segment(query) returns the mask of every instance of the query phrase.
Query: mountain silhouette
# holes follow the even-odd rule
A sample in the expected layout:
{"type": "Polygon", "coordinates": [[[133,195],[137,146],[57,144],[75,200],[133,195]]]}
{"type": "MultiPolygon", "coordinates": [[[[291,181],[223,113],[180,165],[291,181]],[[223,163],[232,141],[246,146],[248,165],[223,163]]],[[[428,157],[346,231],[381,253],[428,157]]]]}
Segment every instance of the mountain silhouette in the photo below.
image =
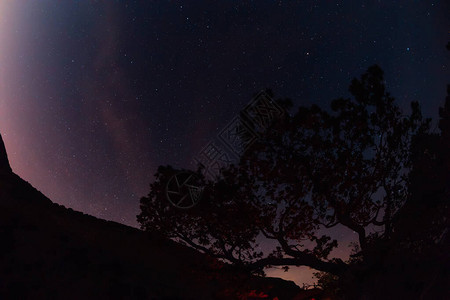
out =
{"type": "Polygon", "coordinates": [[[0,135],[0,172],[4,172],[5,174],[9,174],[12,172],[7,155],[6,150],[2,137],[0,135]]]}
{"type": "Polygon", "coordinates": [[[0,136],[0,234],[1,238],[0,259],[0,299],[181,299],[233,299],[231,291],[236,290],[237,282],[248,290],[259,290],[277,295],[278,299],[290,299],[301,290],[294,283],[273,278],[246,277],[229,266],[214,260],[195,250],[179,244],[171,240],[111,221],[102,220],[54,203],[28,183],[12,172],[3,141],[0,136]]]}

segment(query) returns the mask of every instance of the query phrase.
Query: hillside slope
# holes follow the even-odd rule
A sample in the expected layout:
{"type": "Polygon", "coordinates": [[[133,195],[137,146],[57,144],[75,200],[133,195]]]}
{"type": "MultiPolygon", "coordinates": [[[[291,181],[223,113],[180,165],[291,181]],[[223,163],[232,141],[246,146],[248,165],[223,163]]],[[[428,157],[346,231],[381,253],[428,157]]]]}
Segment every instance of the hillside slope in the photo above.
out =
{"type": "MultiPolygon", "coordinates": [[[[11,171],[3,143],[0,136],[0,236],[2,241],[0,251],[0,299],[196,299],[230,299],[230,295],[220,297],[232,284],[212,269],[214,261],[199,252],[166,239],[145,233],[137,229],[113,222],[103,220],[77,212],[54,203],[11,171]]],[[[267,282],[280,295],[279,299],[288,299],[300,290],[291,282],[267,279],[258,280],[257,286],[267,282]]],[[[250,282],[255,283],[254,277],[250,282]]]]}

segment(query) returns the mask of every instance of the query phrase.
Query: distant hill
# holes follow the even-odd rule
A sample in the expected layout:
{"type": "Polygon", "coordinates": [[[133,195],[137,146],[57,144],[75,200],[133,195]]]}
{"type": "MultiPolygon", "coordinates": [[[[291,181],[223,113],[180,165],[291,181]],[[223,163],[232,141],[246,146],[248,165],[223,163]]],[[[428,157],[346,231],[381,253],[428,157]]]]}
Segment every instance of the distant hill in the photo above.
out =
{"type": "Polygon", "coordinates": [[[64,207],[54,203],[29,184],[11,171],[3,142],[0,136],[0,236],[1,240],[0,257],[0,299],[232,299],[236,297],[229,293],[241,285],[251,290],[261,289],[272,295],[276,294],[280,300],[293,298],[301,290],[294,283],[279,279],[247,277],[197,251],[174,242],[118,223],[102,220],[64,207]]]}

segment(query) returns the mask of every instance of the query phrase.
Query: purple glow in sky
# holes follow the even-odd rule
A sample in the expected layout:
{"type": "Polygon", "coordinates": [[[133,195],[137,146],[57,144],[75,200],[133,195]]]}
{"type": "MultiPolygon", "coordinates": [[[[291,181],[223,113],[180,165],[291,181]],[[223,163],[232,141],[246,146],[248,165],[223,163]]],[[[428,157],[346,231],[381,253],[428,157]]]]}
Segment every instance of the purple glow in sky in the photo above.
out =
{"type": "MultiPolygon", "coordinates": [[[[270,87],[277,96],[291,98],[296,106],[316,103],[325,107],[332,99],[348,95],[347,89],[351,79],[358,76],[376,62],[385,71],[388,89],[407,110],[409,102],[419,100],[426,116],[436,117],[439,106],[444,102],[449,72],[449,60],[445,48],[448,38],[450,4],[445,1],[415,1],[405,5],[395,1],[380,3],[302,1],[298,3],[287,1],[192,2],[114,1],[42,1],[0,0],[0,128],[13,170],[57,203],[94,216],[135,226],[140,197],[148,193],[149,185],[158,166],[169,164],[175,167],[190,167],[190,161],[201,149],[251,98],[254,93],[270,87]]],[[[306,281],[311,273],[298,271],[282,275],[286,278],[306,281]]],[[[343,242],[352,240],[352,232],[338,232],[343,242]]],[[[272,276],[280,275],[282,270],[274,270],[272,276]]]]}

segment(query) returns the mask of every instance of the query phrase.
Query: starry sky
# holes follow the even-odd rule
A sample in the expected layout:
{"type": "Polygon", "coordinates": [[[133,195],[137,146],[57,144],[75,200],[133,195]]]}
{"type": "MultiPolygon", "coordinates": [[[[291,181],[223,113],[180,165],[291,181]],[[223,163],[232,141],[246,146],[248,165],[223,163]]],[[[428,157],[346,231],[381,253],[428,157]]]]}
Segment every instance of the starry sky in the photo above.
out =
{"type": "Polygon", "coordinates": [[[255,92],[271,87],[277,97],[290,97],[296,106],[316,103],[324,108],[334,98],[348,95],[348,86],[352,78],[360,76],[370,65],[377,64],[384,70],[388,89],[407,113],[410,101],[419,101],[426,116],[436,118],[438,109],[444,102],[449,75],[449,55],[444,46],[450,39],[450,3],[444,1],[165,1],[0,0],[0,128],[13,170],[57,203],[94,216],[135,226],[140,197],[146,195],[157,166],[169,164],[178,168],[192,168],[191,160],[251,99],[255,92]]]}

